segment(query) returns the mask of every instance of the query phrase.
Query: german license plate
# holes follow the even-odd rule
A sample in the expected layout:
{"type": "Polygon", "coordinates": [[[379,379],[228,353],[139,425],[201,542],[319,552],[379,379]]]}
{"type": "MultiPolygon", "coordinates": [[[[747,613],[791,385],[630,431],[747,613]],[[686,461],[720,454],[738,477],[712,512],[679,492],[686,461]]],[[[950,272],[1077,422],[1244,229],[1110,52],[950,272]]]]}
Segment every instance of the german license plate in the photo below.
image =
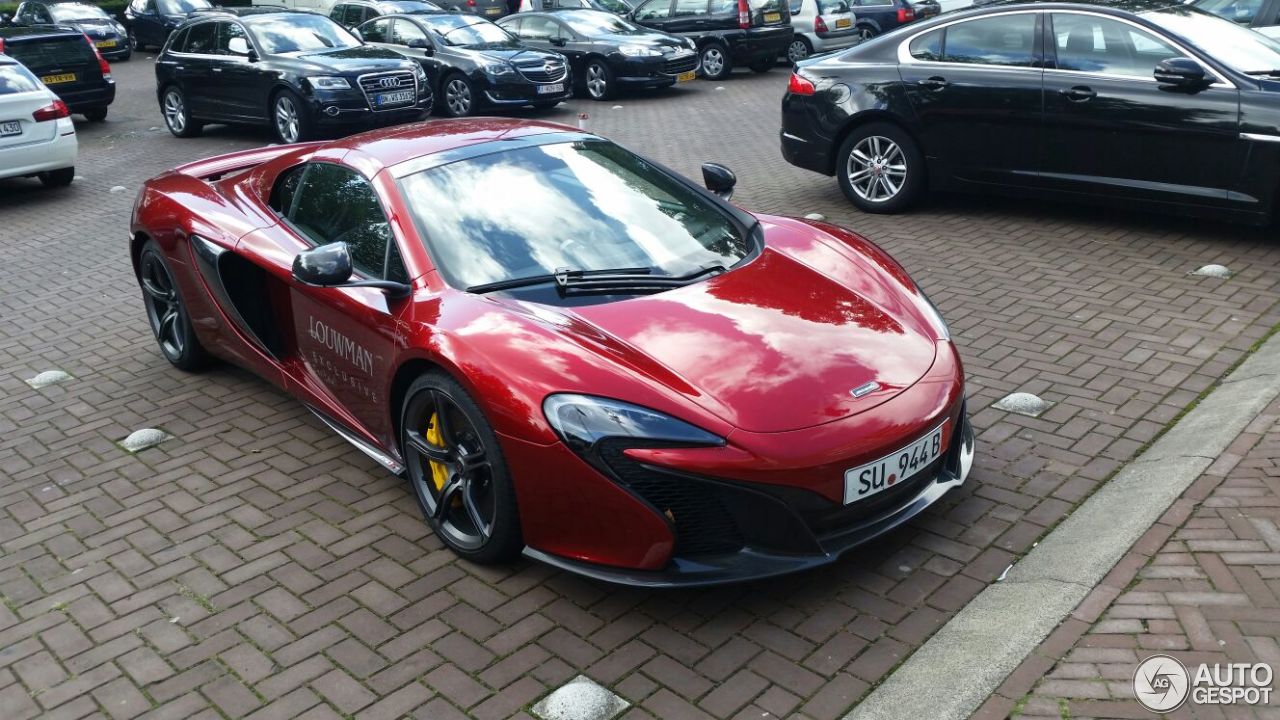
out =
{"type": "Polygon", "coordinates": [[[494,16],[499,15],[503,12],[501,8],[489,8],[485,10],[485,14],[490,16],[494,16]]]}
{"type": "Polygon", "coordinates": [[[847,28],[851,26],[852,24],[851,20],[847,18],[843,18],[835,20],[835,27],[838,29],[847,28]]]}
{"type": "Polygon", "coordinates": [[[696,77],[696,71],[691,70],[686,72],[679,73],[676,77],[677,81],[680,82],[693,81],[696,77]]]}
{"type": "Polygon", "coordinates": [[[8,121],[0,122],[0,137],[18,135],[22,133],[21,121],[14,120],[8,121]]]}
{"type": "Polygon", "coordinates": [[[781,14],[774,12],[772,13],[764,13],[764,22],[779,22],[781,19],[781,14]]]}
{"type": "Polygon", "coordinates": [[[75,73],[65,73],[63,74],[49,75],[41,77],[41,81],[45,84],[55,84],[67,82],[74,82],[77,77],[75,73]]]}
{"type": "Polygon", "coordinates": [[[865,499],[908,480],[942,456],[942,436],[946,423],[944,422],[922,438],[895,452],[865,465],[846,470],[844,500],[845,504],[865,499]]]}
{"type": "Polygon", "coordinates": [[[100,49],[106,49],[115,48],[118,44],[118,40],[100,40],[95,43],[96,47],[100,49]]]}
{"type": "Polygon", "coordinates": [[[414,101],[416,93],[412,90],[403,90],[394,92],[375,94],[375,102],[378,107],[393,104],[410,103],[414,101]]]}
{"type": "Polygon", "coordinates": [[[564,83],[553,83],[537,86],[537,94],[552,94],[564,92],[564,83]]]}

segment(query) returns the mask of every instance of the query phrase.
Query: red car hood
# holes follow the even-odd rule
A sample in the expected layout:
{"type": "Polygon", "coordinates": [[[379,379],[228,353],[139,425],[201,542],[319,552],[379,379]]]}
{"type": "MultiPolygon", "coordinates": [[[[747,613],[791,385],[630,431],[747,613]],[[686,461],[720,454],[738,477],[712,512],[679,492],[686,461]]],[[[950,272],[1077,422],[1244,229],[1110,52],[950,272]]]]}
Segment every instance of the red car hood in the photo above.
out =
{"type": "Polygon", "coordinates": [[[613,360],[634,368],[659,364],[683,382],[670,383],[709,412],[740,429],[752,432],[781,432],[813,426],[865,411],[890,399],[919,380],[934,363],[936,341],[900,286],[887,282],[880,270],[869,263],[853,263],[820,243],[805,249],[805,260],[820,267],[835,261],[848,269],[838,281],[777,250],[766,248],[759,258],[728,273],[672,291],[610,303],[551,310],[564,315],[577,334],[598,336],[587,345],[599,348],[604,337],[613,360]],[[880,387],[855,398],[852,391],[874,382],[880,387]]]}

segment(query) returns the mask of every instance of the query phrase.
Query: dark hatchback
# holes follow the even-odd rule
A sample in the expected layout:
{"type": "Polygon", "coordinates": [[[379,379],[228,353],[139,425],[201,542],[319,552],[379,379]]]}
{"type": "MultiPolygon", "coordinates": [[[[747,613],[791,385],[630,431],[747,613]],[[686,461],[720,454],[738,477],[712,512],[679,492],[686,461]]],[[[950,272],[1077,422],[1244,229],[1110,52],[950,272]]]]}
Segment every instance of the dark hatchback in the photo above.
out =
{"type": "Polygon", "coordinates": [[[0,52],[21,62],[66,104],[71,112],[82,114],[91,121],[99,122],[106,119],[109,105],[115,100],[116,87],[109,65],[83,33],[73,28],[58,26],[0,28],[0,52]]]}
{"type": "Polygon", "coordinates": [[[937,0],[853,0],[851,8],[855,14],[856,20],[855,29],[864,40],[919,20],[928,19],[941,14],[941,7],[937,0]]]}
{"type": "Polygon", "coordinates": [[[551,13],[520,13],[503,19],[499,24],[530,45],[563,54],[568,58],[579,85],[588,96],[596,100],[610,99],[620,87],[640,88],[668,87],[682,81],[695,80],[698,70],[698,55],[693,41],[644,28],[608,12],[592,10],[564,10],[551,13]]]}
{"type": "Polygon", "coordinates": [[[309,13],[285,12],[246,16],[211,15],[195,18],[179,28],[156,59],[157,95],[168,129],[179,138],[198,134],[206,122],[269,125],[280,142],[291,143],[310,139],[328,131],[375,127],[419,120],[431,110],[433,95],[420,65],[386,49],[367,46],[327,17],[309,13]]]}
{"type": "Polygon", "coordinates": [[[136,50],[151,47],[160,48],[179,25],[195,13],[212,10],[214,6],[207,0],[131,0],[124,13],[124,24],[127,30],[131,47],[136,50]]]}
{"type": "Polygon", "coordinates": [[[125,27],[98,6],[80,2],[47,2],[36,0],[28,0],[17,7],[13,20],[15,24],[28,26],[58,24],[79,30],[93,42],[100,54],[112,61],[124,61],[130,59],[132,52],[125,27]]]}
{"type": "Polygon", "coordinates": [[[344,0],[334,4],[329,13],[329,17],[347,29],[353,29],[373,18],[394,14],[446,13],[439,5],[421,0],[388,0],[384,1],[364,0],[344,0]]]}
{"type": "Polygon", "coordinates": [[[421,64],[437,94],[437,109],[448,117],[470,116],[483,108],[533,106],[542,108],[554,106],[572,95],[572,80],[564,56],[529,47],[500,27],[482,18],[463,14],[388,15],[361,25],[358,31],[365,41],[399,53],[421,64]]]}
{"type": "Polygon", "coordinates": [[[1181,214],[1209,215],[1259,223],[1272,217],[1280,188],[1280,46],[1259,34],[1188,6],[1134,0],[1105,4],[1018,4],[953,13],[870,40],[838,55],[801,63],[782,102],[781,150],[791,164],[836,177],[849,200],[866,212],[896,212],[907,208],[928,189],[982,190],[1088,200],[1181,214]]]}
{"type": "Polygon", "coordinates": [[[765,72],[772,68],[779,56],[784,55],[793,37],[789,8],[785,0],[648,0],[637,6],[631,17],[635,23],[671,34],[689,38],[697,44],[703,76],[716,81],[727,77],[735,65],[745,65],[757,72],[765,72]]]}

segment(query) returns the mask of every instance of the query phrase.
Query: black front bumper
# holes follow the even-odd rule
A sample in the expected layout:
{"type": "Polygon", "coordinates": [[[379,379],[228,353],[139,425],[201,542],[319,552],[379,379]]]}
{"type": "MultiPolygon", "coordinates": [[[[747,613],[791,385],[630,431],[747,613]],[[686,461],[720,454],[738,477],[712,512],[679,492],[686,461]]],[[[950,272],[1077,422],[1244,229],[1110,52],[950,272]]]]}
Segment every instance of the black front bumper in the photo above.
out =
{"type": "Polygon", "coordinates": [[[700,68],[700,61],[697,52],[690,51],[676,58],[664,57],[626,59],[612,64],[611,68],[618,83],[632,87],[663,87],[675,84],[682,74],[692,72],[696,78],[700,68]]]}
{"type": "Polygon", "coordinates": [[[649,500],[662,493],[661,505],[678,508],[672,515],[693,518],[689,528],[676,521],[676,552],[666,568],[658,571],[633,570],[580,562],[526,547],[525,556],[580,575],[622,585],[659,588],[709,586],[768,578],[831,564],[846,552],[911,520],[947,493],[964,482],[974,456],[975,434],[962,406],[959,432],[954,433],[946,455],[933,467],[898,487],[849,506],[837,506],[802,490],[772,488],[765,492],[739,484],[679,474],[638,464],[623,473],[630,475],[630,489],[649,500]],[[663,476],[678,481],[663,483],[663,476]]]}
{"type": "Polygon", "coordinates": [[[573,80],[571,74],[566,72],[563,78],[555,82],[538,83],[520,78],[494,80],[490,78],[479,90],[481,105],[493,107],[519,107],[537,103],[565,101],[571,99],[573,92],[573,80]],[[553,87],[558,84],[562,87],[558,92],[542,92],[540,88],[553,87]]]}
{"type": "Polygon", "coordinates": [[[55,86],[49,86],[67,106],[72,113],[80,113],[105,108],[112,104],[115,98],[116,90],[114,82],[108,82],[104,80],[99,84],[88,87],[82,87],[71,89],[60,89],[55,86]]]}

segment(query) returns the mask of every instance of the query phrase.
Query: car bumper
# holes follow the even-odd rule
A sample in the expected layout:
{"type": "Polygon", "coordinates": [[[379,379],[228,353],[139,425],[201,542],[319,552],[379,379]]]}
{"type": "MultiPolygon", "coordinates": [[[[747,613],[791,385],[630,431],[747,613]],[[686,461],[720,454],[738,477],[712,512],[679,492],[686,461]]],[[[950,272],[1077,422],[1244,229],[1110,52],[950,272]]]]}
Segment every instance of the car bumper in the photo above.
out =
{"type": "Polygon", "coordinates": [[[21,177],[74,166],[77,158],[78,144],[73,122],[68,118],[56,120],[57,126],[54,138],[0,149],[0,178],[21,177]]]}
{"type": "Polygon", "coordinates": [[[119,47],[106,50],[99,50],[100,54],[109,61],[117,60],[121,60],[131,55],[131,51],[126,40],[119,47]]]}
{"type": "Polygon", "coordinates": [[[431,111],[433,104],[433,96],[429,94],[419,99],[415,104],[387,110],[372,111],[361,97],[333,97],[311,97],[310,104],[316,124],[322,127],[346,126],[381,127],[419,120],[431,111]]]}
{"type": "Polygon", "coordinates": [[[614,64],[613,69],[616,82],[634,87],[649,87],[668,86],[677,82],[682,74],[692,72],[696,78],[700,72],[699,56],[692,51],[685,55],[674,59],[662,58],[624,60],[614,64]]]}
{"type": "Polygon", "coordinates": [[[107,107],[112,104],[115,98],[116,91],[115,82],[107,82],[97,87],[68,90],[60,90],[55,86],[49,86],[67,105],[71,113],[79,113],[107,107]]]}
{"type": "Polygon", "coordinates": [[[784,158],[787,162],[798,167],[826,175],[832,175],[830,166],[831,162],[830,144],[824,140],[804,137],[791,133],[784,127],[780,132],[781,151],[784,158]]]}
{"type": "Polygon", "coordinates": [[[558,83],[536,83],[529,81],[490,82],[482,91],[484,103],[493,106],[524,106],[537,103],[568,100],[572,97],[573,87],[571,75],[567,73],[558,83]],[[538,88],[544,88],[558,84],[562,85],[561,90],[556,92],[540,92],[538,88]]]}
{"type": "Polygon", "coordinates": [[[821,34],[815,33],[805,33],[805,37],[809,40],[815,53],[826,52],[848,48],[858,44],[860,37],[857,29],[852,28],[845,30],[821,34]]]}

